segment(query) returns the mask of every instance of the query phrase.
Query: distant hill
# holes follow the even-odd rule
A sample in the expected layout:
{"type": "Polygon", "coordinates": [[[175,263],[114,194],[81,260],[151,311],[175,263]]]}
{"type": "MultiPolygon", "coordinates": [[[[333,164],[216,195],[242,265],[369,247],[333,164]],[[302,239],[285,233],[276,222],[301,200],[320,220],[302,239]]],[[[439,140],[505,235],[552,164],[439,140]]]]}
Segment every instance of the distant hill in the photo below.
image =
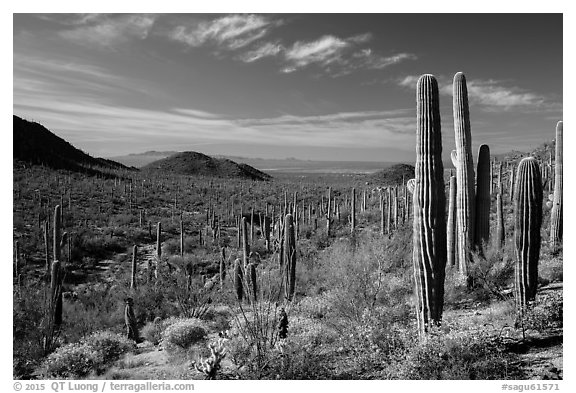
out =
{"type": "Polygon", "coordinates": [[[76,148],[68,142],[53,133],[40,124],[28,121],[14,115],[13,118],[13,159],[35,165],[42,165],[56,169],[62,169],[93,174],[97,174],[115,170],[134,170],[114,161],[107,159],[93,157],[76,148]]]}
{"type": "Polygon", "coordinates": [[[366,180],[377,183],[388,185],[402,184],[402,180],[407,181],[415,177],[415,167],[411,165],[405,164],[397,164],[390,167],[377,172],[370,175],[366,176],[366,180]]]}
{"type": "Polygon", "coordinates": [[[227,178],[238,178],[256,180],[271,180],[271,176],[256,169],[246,164],[240,164],[228,159],[220,158],[215,158],[196,152],[182,152],[153,162],[143,167],[142,170],[147,171],[160,171],[175,174],[227,178]]]}
{"type": "Polygon", "coordinates": [[[160,159],[166,158],[173,155],[179,153],[176,151],[145,151],[147,152],[130,154],[122,156],[111,157],[110,159],[123,164],[129,166],[140,168],[160,159]]]}

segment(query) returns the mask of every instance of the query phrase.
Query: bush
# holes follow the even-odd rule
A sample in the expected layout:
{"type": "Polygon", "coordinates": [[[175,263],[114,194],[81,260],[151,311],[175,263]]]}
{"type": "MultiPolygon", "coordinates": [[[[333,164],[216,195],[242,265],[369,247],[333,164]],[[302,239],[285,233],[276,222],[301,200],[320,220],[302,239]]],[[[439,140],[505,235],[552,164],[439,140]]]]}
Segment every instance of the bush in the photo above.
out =
{"type": "Polygon", "coordinates": [[[101,362],[98,353],[86,344],[72,343],[59,348],[45,359],[44,364],[45,378],[62,379],[75,379],[85,377],[94,370],[95,366],[101,362]]]}
{"type": "Polygon", "coordinates": [[[179,350],[187,350],[192,345],[204,339],[207,334],[204,324],[199,319],[193,318],[181,319],[168,326],[162,333],[162,344],[164,348],[170,352],[173,352],[179,350]]]}
{"type": "Polygon", "coordinates": [[[116,360],[123,354],[129,351],[134,347],[133,343],[122,336],[106,331],[101,332],[97,332],[77,343],[72,343],[59,348],[45,359],[43,366],[46,378],[61,378],[76,379],[84,377],[93,372],[100,373],[107,365],[116,360]]]}
{"type": "Polygon", "coordinates": [[[524,314],[524,328],[542,331],[549,329],[559,328],[563,328],[563,293],[559,291],[557,292],[538,295],[538,299],[532,304],[524,314]]]}
{"type": "MultiPolygon", "coordinates": [[[[405,357],[398,358],[387,371],[387,378],[398,379],[443,380],[474,380],[513,379],[518,376],[512,374],[511,368],[512,360],[511,356],[504,353],[502,348],[481,331],[469,330],[461,327],[457,327],[447,333],[439,332],[432,332],[427,339],[409,347],[405,357]]],[[[447,330],[451,327],[445,326],[441,330],[447,330]]]]}
{"type": "Polygon", "coordinates": [[[103,331],[94,333],[83,340],[82,342],[100,354],[103,363],[107,364],[118,359],[120,356],[134,348],[134,342],[125,337],[125,336],[107,331],[103,331]]]}

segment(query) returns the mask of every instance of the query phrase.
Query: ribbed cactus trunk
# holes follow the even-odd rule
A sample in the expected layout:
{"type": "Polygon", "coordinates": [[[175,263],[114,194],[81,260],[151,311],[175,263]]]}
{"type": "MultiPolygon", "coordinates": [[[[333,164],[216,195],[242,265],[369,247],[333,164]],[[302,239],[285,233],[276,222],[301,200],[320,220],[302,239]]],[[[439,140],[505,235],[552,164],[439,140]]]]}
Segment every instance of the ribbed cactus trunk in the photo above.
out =
{"type": "Polygon", "coordinates": [[[443,176],[442,145],[438,87],[436,79],[431,75],[424,75],[419,78],[417,85],[417,128],[415,182],[413,200],[414,217],[413,222],[413,259],[415,283],[415,289],[418,301],[417,310],[417,317],[419,332],[423,334],[428,331],[429,327],[440,323],[443,309],[445,268],[446,262],[446,245],[445,194],[443,176]]]}
{"type": "Polygon", "coordinates": [[[234,274],[233,281],[235,294],[238,301],[241,302],[243,298],[244,293],[243,286],[243,271],[242,267],[243,263],[238,257],[234,262],[234,274]]]}
{"type": "Polygon", "coordinates": [[[246,268],[247,264],[248,264],[250,251],[250,246],[248,238],[248,228],[246,220],[245,216],[244,218],[243,216],[241,220],[242,226],[242,235],[243,257],[243,267],[246,268]]]}
{"type": "Polygon", "coordinates": [[[219,274],[220,288],[222,291],[224,284],[224,283],[226,276],[226,260],[225,247],[221,247],[221,255],[219,267],[219,274]]]}
{"type": "Polygon", "coordinates": [[[497,201],[496,199],[497,207],[496,216],[497,220],[496,227],[496,244],[498,248],[502,248],[505,244],[505,230],[503,212],[503,205],[502,196],[500,192],[497,195],[497,201]]]}
{"type": "Polygon", "coordinates": [[[136,277],[137,273],[137,245],[134,245],[133,248],[132,258],[131,269],[131,280],[130,289],[134,291],[137,287],[136,277]]]}
{"type": "Polygon", "coordinates": [[[555,172],[554,193],[551,217],[550,244],[554,252],[562,242],[563,236],[563,156],[563,122],[559,121],[556,128],[555,167],[555,172]]]}
{"type": "Polygon", "coordinates": [[[457,253],[459,270],[462,274],[467,275],[471,257],[471,252],[474,241],[474,227],[475,201],[474,172],[471,145],[471,134],[466,79],[463,73],[459,72],[454,76],[453,85],[453,108],[456,151],[455,161],[457,181],[457,253]]]}
{"type": "Polygon", "coordinates": [[[292,301],[295,290],[296,268],[296,244],[295,231],[292,214],[287,214],[285,217],[284,232],[284,248],[285,258],[284,256],[285,272],[284,276],[285,278],[285,297],[288,301],[292,301]]]}
{"type": "Polygon", "coordinates": [[[455,266],[456,264],[456,195],[457,189],[455,176],[451,176],[449,186],[449,198],[448,211],[447,234],[447,262],[448,266],[455,266]]]}
{"type": "Polygon", "coordinates": [[[475,245],[477,249],[481,251],[484,244],[488,244],[490,232],[490,214],[491,198],[490,193],[491,175],[490,150],[488,145],[482,144],[479,148],[478,152],[477,169],[476,174],[477,178],[476,183],[476,202],[475,225],[475,245]]]}
{"type": "Polygon", "coordinates": [[[56,329],[60,327],[62,323],[62,271],[60,257],[61,259],[61,221],[62,217],[61,212],[61,207],[57,205],[54,211],[53,240],[53,245],[54,259],[51,268],[51,279],[50,283],[51,295],[51,307],[53,324],[56,329]]]}
{"type": "Polygon", "coordinates": [[[158,222],[157,225],[157,235],[156,244],[157,262],[159,265],[161,258],[162,254],[161,243],[161,232],[162,234],[161,222],[158,222]]]}
{"type": "Polygon", "coordinates": [[[351,202],[351,233],[354,233],[356,226],[356,189],[354,188],[352,189],[351,202]]]}
{"type": "Polygon", "coordinates": [[[251,262],[246,266],[247,284],[248,295],[252,300],[253,302],[257,302],[258,296],[257,273],[256,265],[251,262]]]}
{"type": "Polygon", "coordinates": [[[184,225],[182,217],[182,215],[181,214],[180,221],[180,256],[183,257],[184,255],[184,225]]]}
{"type": "Polygon", "coordinates": [[[515,219],[515,243],[516,253],[515,288],[516,301],[519,309],[523,309],[527,303],[535,299],[538,281],[538,266],[541,242],[542,202],[542,192],[541,177],[538,162],[532,157],[528,157],[521,160],[517,170],[514,205],[515,219]]]}
{"type": "Polygon", "coordinates": [[[125,304],[125,324],[127,331],[127,338],[136,342],[137,344],[140,340],[139,337],[139,333],[137,325],[137,321],[135,315],[133,307],[133,298],[127,298],[125,304]]]}
{"type": "Polygon", "coordinates": [[[329,238],[330,234],[330,230],[332,210],[331,205],[331,187],[329,187],[327,193],[327,207],[326,220],[327,218],[326,227],[327,235],[329,238]]]}

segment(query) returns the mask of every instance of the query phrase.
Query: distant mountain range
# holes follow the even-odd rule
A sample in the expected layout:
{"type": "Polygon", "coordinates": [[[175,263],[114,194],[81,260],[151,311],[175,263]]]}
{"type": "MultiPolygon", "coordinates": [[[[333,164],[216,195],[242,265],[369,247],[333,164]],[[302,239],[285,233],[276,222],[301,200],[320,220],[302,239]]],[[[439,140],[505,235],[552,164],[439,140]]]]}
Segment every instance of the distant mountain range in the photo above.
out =
{"type": "MultiPolygon", "coordinates": [[[[249,165],[262,171],[269,173],[283,172],[286,173],[372,173],[392,166],[396,163],[386,162],[339,161],[327,161],[301,160],[293,158],[281,159],[274,159],[252,158],[233,156],[224,156],[216,155],[215,158],[227,159],[236,162],[249,165]]],[[[112,157],[110,159],[135,167],[143,167],[150,163],[159,159],[168,157],[178,153],[174,151],[146,151],[148,152],[112,157]]]]}
{"type": "Polygon", "coordinates": [[[76,148],[68,142],[53,133],[40,124],[28,121],[14,115],[13,118],[13,159],[17,160],[30,164],[43,165],[50,168],[67,170],[92,174],[100,174],[120,170],[137,170],[111,160],[102,158],[95,158],[76,148]]]}
{"type": "MultiPolygon", "coordinates": [[[[56,135],[40,124],[26,120],[14,115],[13,120],[13,157],[15,164],[34,165],[41,165],[55,169],[62,169],[94,175],[115,175],[119,171],[138,171],[139,169],[132,165],[126,165],[110,159],[98,158],[93,157],[78,149],[62,138],[56,135]]],[[[224,178],[237,178],[257,180],[270,180],[271,176],[243,163],[237,163],[228,159],[210,157],[196,152],[186,152],[182,153],[170,152],[146,152],[146,158],[147,164],[141,169],[147,171],[163,171],[171,174],[194,175],[224,178]]]]}
{"type": "Polygon", "coordinates": [[[245,164],[240,164],[228,159],[211,157],[197,152],[181,152],[153,162],[141,168],[142,171],[157,171],[175,174],[186,175],[193,175],[210,177],[231,178],[239,178],[262,181],[271,179],[271,176],[245,164]]]}

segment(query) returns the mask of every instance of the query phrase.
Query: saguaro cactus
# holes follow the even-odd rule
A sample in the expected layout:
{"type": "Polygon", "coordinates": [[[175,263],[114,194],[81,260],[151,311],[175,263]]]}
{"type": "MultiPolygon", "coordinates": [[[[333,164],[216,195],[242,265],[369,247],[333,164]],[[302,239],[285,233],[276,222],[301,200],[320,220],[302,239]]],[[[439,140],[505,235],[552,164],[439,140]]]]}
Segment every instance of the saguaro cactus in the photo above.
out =
{"type": "Polygon", "coordinates": [[[350,217],[351,221],[351,233],[354,233],[356,225],[356,189],[354,188],[352,189],[351,202],[351,213],[350,217]]]}
{"type": "Polygon", "coordinates": [[[219,268],[219,274],[220,288],[223,289],[225,277],[226,277],[226,258],[225,247],[221,247],[221,254],[219,268]]]}
{"type": "Polygon", "coordinates": [[[551,214],[550,244],[555,251],[562,241],[563,235],[563,184],[563,121],[558,121],[556,129],[555,166],[554,196],[551,214]]]}
{"type": "Polygon", "coordinates": [[[139,341],[139,334],[137,325],[137,321],[134,313],[133,306],[133,298],[127,298],[125,302],[125,324],[127,331],[127,339],[134,340],[137,344],[139,341]]]}
{"type": "Polygon", "coordinates": [[[284,259],[285,277],[285,297],[290,302],[293,298],[295,289],[296,269],[296,246],[295,231],[292,214],[287,214],[285,217],[284,232],[284,251],[285,255],[284,259]]]}
{"type": "Polygon", "coordinates": [[[475,245],[480,251],[483,244],[488,242],[490,233],[490,208],[491,200],[490,193],[491,175],[490,150],[488,145],[482,144],[478,151],[476,191],[476,196],[475,233],[475,245]]]}
{"type": "Polygon", "coordinates": [[[457,72],[453,80],[453,106],[456,152],[452,157],[456,167],[457,185],[457,254],[460,273],[467,275],[471,256],[470,252],[474,241],[474,225],[475,203],[474,172],[471,145],[471,135],[467,88],[465,75],[461,72],[457,72]]]}
{"type": "Polygon", "coordinates": [[[517,304],[520,309],[524,308],[528,302],[535,299],[538,281],[538,265],[541,242],[540,232],[542,219],[542,190],[540,170],[537,161],[532,157],[528,157],[521,160],[517,170],[514,205],[515,219],[515,245],[516,251],[515,290],[517,304]]]}
{"type": "Polygon", "coordinates": [[[242,262],[238,257],[234,262],[234,275],[233,280],[235,293],[237,298],[239,302],[241,302],[243,298],[243,279],[242,262]]]}
{"type": "Polygon", "coordinates": [[[503,205],[502,196],[500,192],[497,195],[497,207],[496,216],[497,220],[496,229],[496,244],[498,248],[502,248],[505,243],[505,232],[503,212],[503,205]]]}
{"type": "Polygon", "coordinates": [[[62,218],[60,205],[56,205],[54,212],[53,239],[54,259],[52,263],[50,287],[51,291],[51,307],[53,324],[57,329],[62,325],[62,284],[63,278],[60,259],[61,255],[61,218],[62,218]]]}
{"type": "Polygon", "coordinates": [[[445,194],[443,176],[441,125],[440,119],[438,86],[435,77],[431,75],[424,75],[419,78],[417,85],[417,127],[415,181],[413,201],[414,216],[413,223],[413,260],[417,299],[418,299],[417,312],[418,327],[421,334],[427,332],[430,325],[440,324],[443,308],[446,255],[445,194]]]}
{"type": "Polygon", "coordinates": [[[246,220],[245,216],[244,218],[243,216],[241,221],[242,225],[242,234],[243,256],[243,265],[245,269],[247,265],[248,264],[250,251],[250,246],[248,240],[248,228],[246,220]]]}
{"type": "Polygon", "coordinates": [[[449,200],[448,211],[447,234],[447,264],[450,266],[456,266],[456,187],[456,177],[451,175],[449,186],[449,200]]]}
{"type": "Polygon", "coordinates": [[[131,269],[131,282],[130,289],[135,290],[137,286],[136,278],[137,270],[137,245],[134,245],[133,248],[132,260],[131,269]]]}

